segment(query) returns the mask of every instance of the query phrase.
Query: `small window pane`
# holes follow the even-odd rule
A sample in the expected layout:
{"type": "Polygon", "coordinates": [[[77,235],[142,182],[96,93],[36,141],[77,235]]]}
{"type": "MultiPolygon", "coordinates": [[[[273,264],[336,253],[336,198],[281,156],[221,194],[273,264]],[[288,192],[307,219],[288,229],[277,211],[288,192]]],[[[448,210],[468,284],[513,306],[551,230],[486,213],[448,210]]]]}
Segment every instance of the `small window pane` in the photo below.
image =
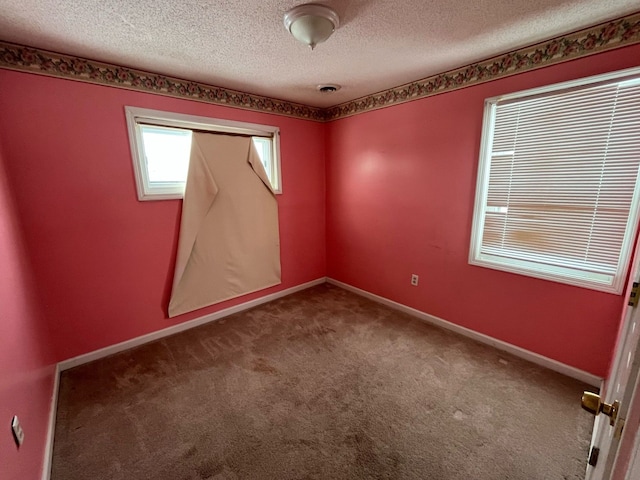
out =
{"type": "Polygon", "coordinates": [[[276,185],[275,184],[273,177],[272,161],[271,156],[271,139],[260,137],[253,137],[253,142],[262,163],[264,167],[268,177],[272,185],[276,185]]]}
{"type": "Polygon", "coordinates": [[[185,182],[188,169],[191,146],[192,133],[190,130],[159,127],[145,125],[141,127],[145,158],[147,166],[148,177],[150,185],[155,183],[180,182],[185,182]]]}

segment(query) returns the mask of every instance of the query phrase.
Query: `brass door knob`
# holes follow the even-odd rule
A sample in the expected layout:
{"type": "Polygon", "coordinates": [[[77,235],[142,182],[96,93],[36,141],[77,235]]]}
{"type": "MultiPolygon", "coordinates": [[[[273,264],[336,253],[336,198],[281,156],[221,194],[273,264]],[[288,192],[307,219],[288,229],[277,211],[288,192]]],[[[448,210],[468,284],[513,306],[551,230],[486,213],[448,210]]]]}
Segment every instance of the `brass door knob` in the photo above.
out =
{"type": "Polygon", "coordinates": [[[615,423],[620,404],[618,400],[614,401],[613,404],[609,404],[602,402],[600,395],[590,392],[583,392],[581,404],[582,408],[596,416],[601,412],[610,417],[610,424],[612,427],[615,423]]]}

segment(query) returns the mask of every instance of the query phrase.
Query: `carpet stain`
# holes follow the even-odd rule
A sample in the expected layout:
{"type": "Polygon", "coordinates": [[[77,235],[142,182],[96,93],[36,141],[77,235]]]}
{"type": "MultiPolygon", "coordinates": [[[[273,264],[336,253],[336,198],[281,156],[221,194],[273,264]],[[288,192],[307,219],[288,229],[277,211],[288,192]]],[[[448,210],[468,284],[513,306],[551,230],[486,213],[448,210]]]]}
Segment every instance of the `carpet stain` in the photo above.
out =
{"type": "Polygon", "coordinates": [[[459,421],[462,421],[467,419],[468,417],[468,415],[463,412],[459,410],[458,410],[454,413],[453,418],[459,421]]]}
{"type": "Polygon", "coordinates": [[[279,373],[278,369],[268,363],[268,361],[264,358],[258,358],[253,360],[252,365],[252,370],[258,372],[270,374],[275,375],[279,373]]]}
{"type": "Polygon", "coordinates": [[[192,457],[196,455],[197,451],[197,449],[195,446],[191,446],[183,455],[183,458],[187,459],[192,457]]]}
{"type": "Polygon", "coordinates": [[[239,477],[234,473],[225,468],[225,471],[222,472],[218,474],[211,478],[211,480],[238,480],[239,477]]]}
{"type": "Polygon", "coordinates": [[[212,478],[217,475],[223,472],[224,466],[212,460],[208,460],[195,467],[200,479],[207,480],[212,478]]]}
{"type": "Polygon", "coordinates": [[[306,340],[318,337],[322,337],[328,335],[332,333],[336,333],[335,329],[331,327],[323,325],[310,325],[312,326],[303,327],[288,337],[289,340],[294,341],[306,340]]]}

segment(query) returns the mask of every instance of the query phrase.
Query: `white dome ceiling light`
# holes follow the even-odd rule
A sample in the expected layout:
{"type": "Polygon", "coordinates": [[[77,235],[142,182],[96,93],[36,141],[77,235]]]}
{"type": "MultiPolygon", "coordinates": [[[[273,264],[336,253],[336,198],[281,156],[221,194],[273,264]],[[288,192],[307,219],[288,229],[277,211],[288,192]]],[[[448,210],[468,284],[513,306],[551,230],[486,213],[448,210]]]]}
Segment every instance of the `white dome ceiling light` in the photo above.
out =
{"type": "Polygon", "coordinates": [[[339,18],[337,13],[332,9],[326,6],[317,4],[304,4],[293,8],[286,12],[284,16],[284,23],[285,27],[293,36],[297,40],[307,45],[313,50],[317,44],[326,41],[339,26],[339,18]]]}

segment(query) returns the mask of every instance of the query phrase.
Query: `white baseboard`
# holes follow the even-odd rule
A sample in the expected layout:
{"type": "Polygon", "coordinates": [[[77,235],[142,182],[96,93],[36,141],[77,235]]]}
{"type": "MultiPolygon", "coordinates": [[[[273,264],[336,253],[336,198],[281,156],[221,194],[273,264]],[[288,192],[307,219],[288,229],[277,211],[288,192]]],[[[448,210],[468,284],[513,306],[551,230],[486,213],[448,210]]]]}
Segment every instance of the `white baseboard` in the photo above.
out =
{"type": "Polygon", "coordinates": [[[326,282],[326,278],[322,277],[315,280],[302,284],[271,294],[231,307],[188,321],[113,345],[69,359],[59,362],[58,365],[59,370],[63,371],[126,350],[190,329],[257,306],[291,294],[326,282]]]}
{"type": "Polygon", "coordinates": [[[581,381],[592,386],[599,387],[603,379],[595,375],[522,348],[480,333],[418,310],[339,281],[327,277],[327,282],[377,302],[415,317],[427,323],[441,327],[511,354],[552,370],[581,381]]]}
{"type": "Polygon", "coordinates": [[[44,459],[42,471],[42,480],[49,480],[51,472],[53,449],[53,444],[55,432],[55,428],[57,409],[59,386],[60,369],[59,365],[56,365],[54,371],[54,381],[51,398],[47,437],[46,438],[44,459]]]}

